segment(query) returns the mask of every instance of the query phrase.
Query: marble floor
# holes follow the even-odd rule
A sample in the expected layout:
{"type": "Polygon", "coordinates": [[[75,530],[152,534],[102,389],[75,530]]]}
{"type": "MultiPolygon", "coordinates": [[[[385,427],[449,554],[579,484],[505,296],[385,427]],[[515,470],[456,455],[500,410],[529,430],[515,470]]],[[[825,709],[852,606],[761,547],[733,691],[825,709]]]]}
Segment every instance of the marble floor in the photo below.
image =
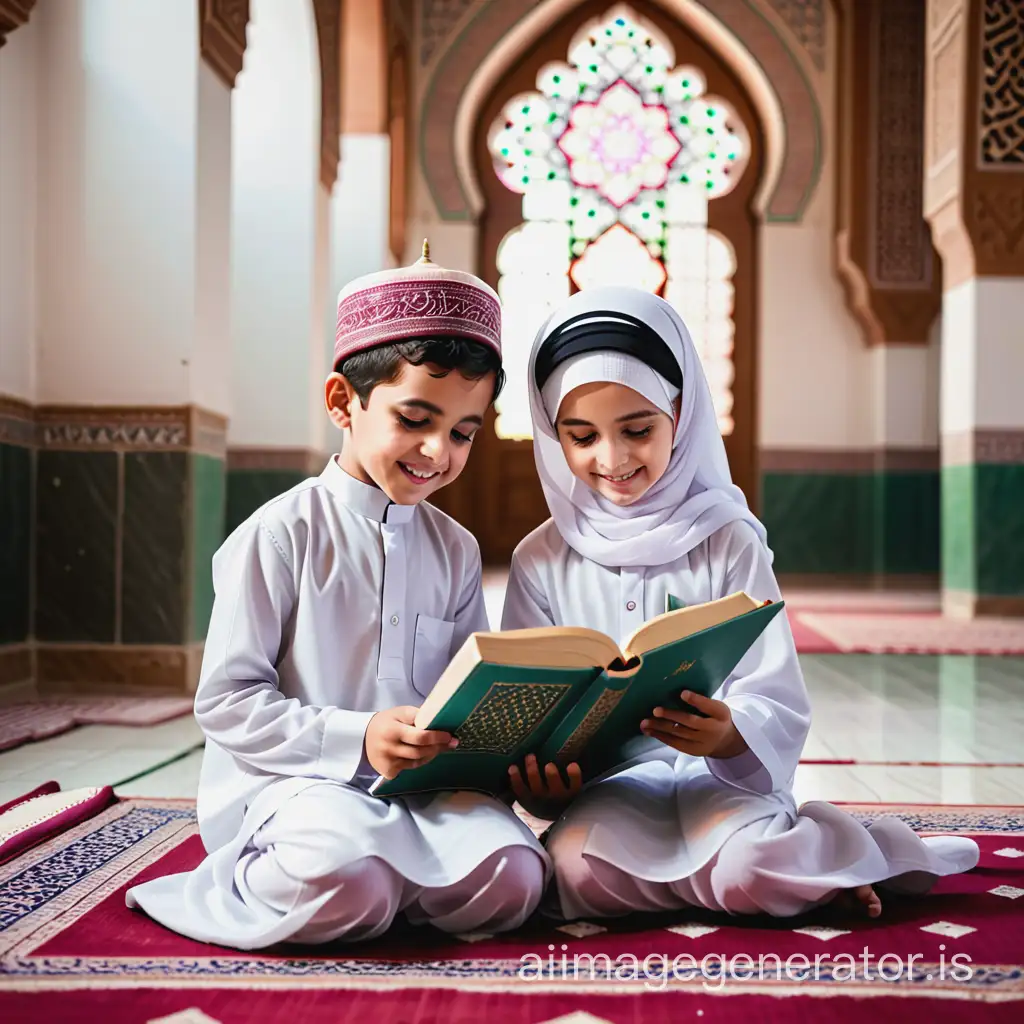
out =
{"type": "MultiPolygon", "coordinates": [[[[808,655],[800,658],[813,707],[813,724],[796,780],[796,798],[856,802],[1024,805],[1024,658],[843,655],[808,655]]],[[[202,735],[191,716],[148,728],[84,726],[60,736],[0,753],[0,804],[54,778],[64,789],[110,783],[120,795],[191,797],[196,793],[202,756],[202,735]]],[[[488,602],[494,626],[501,596],[488,586],[488,602]]]]}

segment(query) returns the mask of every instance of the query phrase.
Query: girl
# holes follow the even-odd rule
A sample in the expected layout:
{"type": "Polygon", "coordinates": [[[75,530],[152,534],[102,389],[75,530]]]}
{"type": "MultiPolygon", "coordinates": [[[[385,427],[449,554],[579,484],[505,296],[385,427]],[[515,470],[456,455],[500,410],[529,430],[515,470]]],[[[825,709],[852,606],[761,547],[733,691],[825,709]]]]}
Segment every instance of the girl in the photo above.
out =
{"type": "MultiPolygon", "coordinates": [[[[536,463],[552,517],[520,543],[513,557],[501,628],[565,625],[593,627],[619,639],[664,609],[668,593],[691,605],[744,591],[757,601],[780,600],[764,529],[733,484],[703,369],[683,321],[669,303],[644,291],[605,286],[577,293],[540,330],[530,357],[530,385],[536,463]]],[[[866,827],[828,803],[813,801],[797,810],[792,791],[794,774],[810,724],[809,703],[787,620],[777,615],[712,700],[683,691],[682,698],[707,717],[659,709],[638,727],[656,742],[649,757],[586,789],[553,826],[548,837],[561,913],[566,919],[674,909],[692,904],[731,913],[798,914],[851,889],[870,917],[882,911],[874,883],[905,891],[926,891],[937,877],[973,868],[980,852],[972,840],[956,837],[920,838],[898,818],[884,818],[866,827]]],[[[579,766],[570,766],[568,787],[551,764],[543,776],[533,757],[527,759],[526,780],[513,768],[512,784],[523,805],[550,818],[580,790],[579,766]]]]}

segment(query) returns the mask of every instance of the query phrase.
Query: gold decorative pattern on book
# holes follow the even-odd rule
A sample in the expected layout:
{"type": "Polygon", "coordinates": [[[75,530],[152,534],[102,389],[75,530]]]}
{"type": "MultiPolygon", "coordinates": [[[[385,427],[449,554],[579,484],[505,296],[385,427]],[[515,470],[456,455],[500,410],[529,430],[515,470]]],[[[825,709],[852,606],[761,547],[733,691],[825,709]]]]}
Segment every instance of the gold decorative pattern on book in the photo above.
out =
{"type": "Polygon", "coordinates": [[[673,676],[689,671],[695,664],[695,661],[691,660],[684,660],[672,673],[673,676]]]}
{"type": "Polygon", "coordinates": [[[462,752],[488,752],[509,755],[524,741],[554,707],[569,688],[569,684],[527,683],[493,683],[455,734],[459,740],[458,750],[462,752]]]}
{"type": "Polygon", "coordinates": [[[606,688],[590,710],[562,746],[559,751],[558,756],[569,761],[574,760],[603,723],[609,714],[616,706],[626,691],[622,689],[606,688]]]}

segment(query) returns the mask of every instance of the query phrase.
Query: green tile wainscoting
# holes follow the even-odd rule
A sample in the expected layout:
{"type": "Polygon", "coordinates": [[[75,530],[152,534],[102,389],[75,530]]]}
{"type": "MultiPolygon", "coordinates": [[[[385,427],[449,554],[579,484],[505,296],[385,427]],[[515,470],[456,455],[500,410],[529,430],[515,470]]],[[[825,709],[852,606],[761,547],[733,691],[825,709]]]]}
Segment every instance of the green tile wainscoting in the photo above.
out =
{"type": "Polygon", "coordinates": [[[952,612],[1024,615],[1024,431],[987,431],[951,437],[945,445],[941,479],[943,583],[947,608],[952,612]]]}
{"type": "Polygon", "coordinates": [[[273,499],[310,477],[321,473],[330,456],[312,449],[232,447],[227,452],[227,470],[225,536],[229,535],[254,512],[273,499]]]}
{"type": "Polygon", "coordinates": [[[859,579],[884,579],[897,586],[900,578],[938,578],[940,567],[940,477],[937,452],[785,452],[762,452],[760,510],[775,557],[774,568],[777,575],[847,577],[859,579]]]}
{"type": "Polygon", "coordinates": [[[0,689],[29,684],[33,676],[30,642],[32,633],[32,554],[34,541],[33,504],[35,461],[35,434],[32,407],[22,401],[0,396],[0,689]]]}
{"type": "MultiPolygon", "coordinates": [[[[132,689],[187,691],[194,687],[213,600],[210,560],[224,537],[226,419],[193,406],[140,408],[42,407],[30,410],[34,423],[34,481],[18,508],[28,503],[34,546],[28,572],[31,599],[19,607],[32,609],[32,625],[22,638],[30,644],[35,682],[42,689],[109,691],[132,689]]],[[[5,639],[17,623],[7,609],[12,605],[6,585],[0,594],[5,639]]],[[[0,520],[11,517],[14,503],[4,486],[0,520]]],[[[23,546],[0,544],[0,560],[12,558],[23,546]]],[[[5,440],[0,469],[6,479],[10,458],[5,440]]],[[[10,674],[0,663],[0,684],[10,674]]]]}

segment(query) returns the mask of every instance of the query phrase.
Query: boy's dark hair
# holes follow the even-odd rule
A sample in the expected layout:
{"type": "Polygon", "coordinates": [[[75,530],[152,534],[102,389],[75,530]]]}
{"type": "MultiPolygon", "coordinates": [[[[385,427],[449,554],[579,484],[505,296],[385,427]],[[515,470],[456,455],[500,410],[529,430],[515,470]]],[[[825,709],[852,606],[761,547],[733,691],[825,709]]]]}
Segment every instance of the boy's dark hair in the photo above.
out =
{"type": "Polygon", "coordinates": [[[480,342],[452,336],[441,337],[416,337],[382,345],[356,353],[340,361],[334,369],[349,380],[365,409],[374,386],[396,382],[400,376],[403,361],[417,366],[427,363],[439,366],[448,371],[454,370],[470,380],[478,380],[490,373],[496,374],[492,402],[497,399],[504,387],[506,376],[501,364],[501,358],[491,347],[480,342]]]}

